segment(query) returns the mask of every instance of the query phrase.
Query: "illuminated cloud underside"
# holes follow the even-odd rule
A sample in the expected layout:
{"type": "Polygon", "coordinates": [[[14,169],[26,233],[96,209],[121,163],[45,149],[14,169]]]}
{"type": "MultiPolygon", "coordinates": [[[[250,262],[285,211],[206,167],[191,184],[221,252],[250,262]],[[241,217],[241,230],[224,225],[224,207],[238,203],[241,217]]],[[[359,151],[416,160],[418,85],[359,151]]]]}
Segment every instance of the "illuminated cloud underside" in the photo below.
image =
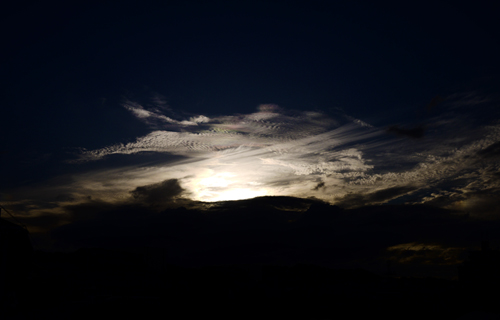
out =
{"type": "Polygon", "coordinates": [[[410,200],[414,203],[434,203],[447,198],[442,204],[451,207],[466,206],[467,195],[489,187],[497,188],[488,177],[496,172],[495,162],[479,157],[478,153],[500,140],[499,125],[475,128],[474,134],[465,134],[458,140],[449,134],[461,118],[448,119],[446,114],[431,119],[430,125],[438,128],[441,135],[437,140],[433,137],[425,137],[419,140],[391,135],[384,129],[376,128],[362,121],[346,116],[342,119],[334,119],[318,112],[292,112],[273,105],[261,105],[256,113],[213,117],[199,115],[183,120],[175,120],[164,115],[160,109],[147,110],[139,104],[127,102],[124,106],[137,118],[151,126],[152,132],[130,143],[113,145],[95,150],[83,150],[79,161],[96,161],[113,154],[131,155],[146,152],[182,155],[188,159],[180,162],[146,167],[122,168],[75,179],[81,193],[98,192],[115,198],[140,185],[150,184],[173,178],[178,179],[186,191],[184,196],[195,200],[210,201],[242,199],[265,195],[312,196],[348,207],[374,203],[383,203],[402,196],[416,194],[423,190],[433,190],[410,200]],[[439,186],[445,182],[452,185],[444,189],[439,186]],[[98,182],[106,180],[106,186],[98,182]]]}
{"type": "MultiPolygon", "coordinates": [[[[192,199],[205,201],[234,200],[266,195],[281,195],[310,196],[312,190],[322,178],[333,182],[344,176],[354,177],[362,175],[373,167],[365,162],[362,152],[354,146],[345,148],[346,144],[357,143],[380,136],[381,131],[358,123],[350,123],[339,125],[337,121],[317,112],[307,112],[291,115],[276,106],[268,105],[260,106],[259,111],[248,115],[227,116],[210,119],[204,116],[193,117],[191,121],[173,121],[169,118],[143,109],[138,106],[134,108],[130,103],[125,106],[139,119],[149,123],[151,118],[160,119],[168,130],[156,130],[132,143],[114,145],[96,150],[86,151],[82,154],[81,161],[98,160],[113,154],[134,154],[142,152],[155,152],[182,155],[191,159],[188,163],[170,164],[166,167],[156,166],[147,173],[149,178],[142,177],[145,173],[136,172],[133,178],[128,177],[127,181],[140,182],[144,184],[157,182],[170,178],[180,179],[182,186],[187,189],[192,199]]],[[[118,176],[110,181],[122,180],[118,176]]],[[[120,181],[117,185],[128,185],[120,181]]],[[[128,174],[136,171],[127,169],[128,174]]]]}

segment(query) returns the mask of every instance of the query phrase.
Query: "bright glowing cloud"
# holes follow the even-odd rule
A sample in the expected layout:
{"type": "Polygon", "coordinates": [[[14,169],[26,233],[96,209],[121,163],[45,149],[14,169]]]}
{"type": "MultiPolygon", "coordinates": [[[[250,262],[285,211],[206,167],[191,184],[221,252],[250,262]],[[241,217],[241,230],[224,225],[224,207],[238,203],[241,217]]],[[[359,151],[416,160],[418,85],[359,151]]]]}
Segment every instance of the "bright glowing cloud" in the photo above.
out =
{"type": "MultiPolygon", "coordinates": [[[[112,154],[131,155],[147,152],[164,154],[167,160],[171,155],[180,155],[187,159],[179,162],[157,163],[153,166],[120,170],[120,175],[115,177],[113,172],[105,172],[107,186],[85,179],[81,186],[87,193],[93,191],[103,194],[109,191],[115,197],[134,187],[158,182],[172,178],[178,179],[190,199],[204,201],[234,200],[266,195],[312,196],[349,207],[371,203],[381,203],[433,187],[437,187],[445,181],[453,181],[458,173],[464,174],[468,170],[480,170],[475,155],[500,139],[500,132],[496,125],[475,129],[483,132],[465,138],[457,145],[456,138],[448,140],[444,118],[433,119],[444,129],[439,144],[429,139],[412,140],[411,145],[406,137],[397,136],[348,116],[335,119],[319,112],[291,112],[274,105],[261,105],[255,113],[210,117],[202,115],[190,116],[188,120],[175,120],[160,113],[160,109],[147,110],[139,104],[128,102],[123,106],[129,110],[140,120],[152,118],[162,120],[163,125],[151,124],[152,132],[127,144],[120,143],[99,149],[82,152],[80,161],[93,161],[103,159],[112,154]]],[[[434,201],[437,196],[424,195],[411,201],[416,202],[434,201]]],[[[99,173],[93,176],[99,181],[99,173]]]]}
{"type": "MultiPolygon", "coordinates": [[[[255,113],[217,116],[189,115],[182,119],[174,119],[164,101],[158,106],[146,108],[137,103],[127,101],[124,105],[137,119],[150,124],[151,132],[128,143],[119,143],[93,150],[83,150],[76,162],[102,161],[109,164],[109,168],[74,174],[62,185],[54,184],[52,193],[71,195],[73,202],[84,201],[89,198],[112,202],[128,201],[131,191],[141,186],[158,184],[173,178],[183,190],[175,197],[200,201],[238,200],[267,195],[314,197],[349,208],[369,204],[379,204],[398,199],[406,203],[426,203],[467,211],[474,211],[491,204],[483,192],[500,194],[498,155],[497,145],[500,140],[500,125],[492,122],[487,126],[466,126],[467,118],[455,115],[452,122],[447,112],[432,119],[427,126],[429,130],[419,139],[393,134],[384,128],[378,128],[350,116],[338,115],[334,118],[320,112],[304,111],[289,111],[274,105],[261,105],[255,113]],[[138,159],[136,165],[120,166],[114,164],[111,155],[138,159]],[[457,123],[462,123],[468,134],[456,134],[457,123]],[[156,154],[154,162],[144,163],[144,154],[156,154]]],[[[449,99],[451,111],[456,112],[457,106],[453,99],[449,99]]]]}
{"type": "Polygon", "coordinates": [[[207,174],[202,174],[191,184],[191,188],[193,191],[193,199],[207,202],[227,200],[237,200],[253,198],[259,196],[263,196],[268,195],[266,188],[259,187],[258,183],[251,181],[243,181],[242,178],[246,175],[238,175],[235,173],[224,172],[216,173],[212,170],[207,170],[207,174]]]}
{"type": "MultiPolygon", "coordinates": [[[[191,122],[203,123],[203,128],[184,130],[184,121],[176,121],[177,127],[171,127],[174,122],[170,121],[164,130],[156,130],[127,144],[118,144],[95,150],[85,151],[81,154],[81,161],[99,160],[114,154],[130,155],[148,152],[181,155],[189,159],[189,163],[170,163],[165,167],[158,165],[150,169],[156,172],[148,182],[138,177],[132,181],[153,183],[169,178],[179,179],[192,199],[205,201],[234,200],[266,195],[278,195],[309,196],[310,190],[315,187],[317,179],[338,180],[338,175],[360,175],[373,167],[365,162],[362,151],[357,148],[357,144],[381,135],[383,131],[358,124],[348,119],[334,119],[318,112],[289,112],[274,105],[263,105],[258,108],[258,112],[246,115],[223,116],[210,118],[202,115],[190,118],[191,122]]],[[[125,107],[133,110],[133,114],[140,119],[147,115],[142,107],[129,103],[125,107]]]]}

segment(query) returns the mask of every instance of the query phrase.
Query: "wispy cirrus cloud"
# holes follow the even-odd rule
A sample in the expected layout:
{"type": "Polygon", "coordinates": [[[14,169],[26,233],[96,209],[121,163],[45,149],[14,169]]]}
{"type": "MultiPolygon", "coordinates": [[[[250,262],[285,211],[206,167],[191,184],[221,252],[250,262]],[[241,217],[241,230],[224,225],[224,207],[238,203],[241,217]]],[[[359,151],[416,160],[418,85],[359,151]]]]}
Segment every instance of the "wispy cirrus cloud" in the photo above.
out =
{"type": "MultiPolygon", "coordinates": [[[[386,129],[374,127],[358,119],[343,115],[334,118],[320,112],[287,110],[275,105],[261,105],[255,113],[215,116],[196,115],[176,120],[163,114],[170,111],[152,107],[146,108],[128,101],[125,106],[134,116],[150,125],[152,132],[127,144],[120,143],[99,149],[82,152],[80,161],[98,161],[112,155],[134,156],[147,152],[169,155],[181,155],[190,162],[169,163],[166,167],[157,166],[150,170],[164,173],[151,176],[150,184],[171,177],[179,180],[193,199],[208,201],[234,198],[236,194],[252,196],[269,194],[307,197],[312,196],[348,207],[384,203],[401,198],[417,203],[434,202],[443,191],[442,186],[447,185],[448,207],[466,191],[454,186],[468,172],[474,172],[475,178],[470,175],[467,181],[474,183],[484,172],[485,159],[496,156],[495,148],[500,135],[497,125],[466,127],[466,117],[456,113],[457,97],[452,96],[445,98],[447,105],[440,101],[441,113],[430,118],[426,125],[426,134],[419,134],[417,139],[408,140],[417,135],[411,134],[390,135],[386,129]],[[468,134],[456,134],[457,123],[464,124],[468,134]]],[[[490,99],[473,97],[482,103],[490,99]]]]}
{"type": "MultiPolygon", "coordinates": [[[[279,195],[317,198],[349,208],[372,204],[395,203],[425,203],[470,212],[495,211],[487,193],[500,195],[500,186],[498,182],[497,145],[500,140],[500,124],[493,121],[485,125],[472,122],[466,113],[458,112],[454,98],[447,98],[434,108],[441,108],[427,120],[425,134],[416,139],[404,134],[396,135],[388,133],[386,128],[377,127],[344,114],[330,115],[316,111],[292,111],[270,104],[259,106],[255,112],[247,114],[217,115],[187,114],[172,111],[163,99],[157,98],[156,104],[144,106],[127,100],[123,105],[134,117],[148,125],[151,131],[129,143],[118,143],[92,150],[83,150],[79,155],[78,164],[103,163],[105,167],[72,175],[62,183],[54,185],[45,192],[69,195],[75,204],[89,200],[116,203],[133,200],[131,192],[143,186],[159,186],[165,181],[176,181],[180,193],[174,198],[201,201],[231,200],[266,195],[279,195]],[[125,166],[114,160],[128,158],[125,166]],[[154,161],[144,155],[154,155],[154,161]]],[[[56,209],[69,204],[61,200],[51,202],[56,209]]],[[[47,208],[43,207],[31,207],[32,212],[46,212],[47,208]]]]}
{"type": "Polygon", "coordinates": [[[188,120],[184,120],[180,121],[174,119],[163,114],[165,107],[161,109],[159,107],[146,109],[138,103],[127,100],[123,105],[123,107],[131,112],[137,118],[151,126],[179,125],[180,126],[194,126],[200,123],[208,122],[209,118],[205,116],[199,115],[201,116],[192,117],[188,120]]]}
{"type": "MultiPolygon", "coordinates": [[[[276,194],[306,196],[315,182],[310,177],[326,177],[334,174],[359,175],[374,167],[366,162],[358,145],[383,135],[383,131],[372,127],[362,122],[347,118],[335,119],[319,112],[306,111],[301,112],[285,110],[275,105],[260,105],[256,113],[211,117],[200,115],[190,118],[199,120],[200,125],[193,126],[194,121],[174,120],[166,120],[160,115],[136,105],[133,114],[140,120],[149,118],[162,119],[164,130],[158,130],[157,123],[151,125],[155,130],[133,142],[125,144],[120,143],[99,149],[82,152],[80,161],[96,161],[111,155],[131,155],[149,152],[181,155],[189,159],[189,163],[169,164],[168,168],[177,168],[175,178],[180,179],[196,200],[219,200],[233,197],[229,194],[241,193],[241,196],[276,194]]],[[[130,103],[125,108],[130,109],[130,103]]]]}

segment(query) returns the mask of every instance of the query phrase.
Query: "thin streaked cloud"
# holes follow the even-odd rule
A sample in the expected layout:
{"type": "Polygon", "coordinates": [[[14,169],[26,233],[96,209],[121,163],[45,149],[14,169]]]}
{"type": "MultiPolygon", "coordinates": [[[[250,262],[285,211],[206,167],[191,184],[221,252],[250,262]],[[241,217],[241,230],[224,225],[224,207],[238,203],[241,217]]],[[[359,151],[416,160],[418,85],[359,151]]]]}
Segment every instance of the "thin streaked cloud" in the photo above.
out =
{"type": "MultiPolygon", "coordinates": [[[[180,186],[175,199],[202,201],[230,200],[270,195],[313,197],[349,208],[372,204],[381,204],[390,202],[435,204],[444,207],[471,211],[487,205],[485,192],[500,193],[497,159],[497,145],[500,140],[500,125],[494,122],[484,126],[472,126],[465,115],[457,114],[454,103],[438,105],[444,110],[425,122],[426,129],[418,139],[406,134],[393,134],[387,130],[343,114],[332,116],[316,111],[293,111],[271,104],[259,106],[255,113],[211,116],[176,113],[161,100],[155,105],[145,106],[129,101],[122,105],[135,117],[149,126],[151,131],[129,143],[118,143],[101,148],[81,151],[75,165],[98,162],[107,163],[109,168],[74,174],[62,184],[53,184],[53,193],[70,195],[74,202],[84,202],[88,199],[117,203],[132,201],[131,192],[142,186],[160,185],[165,181],[173,181],[180,186]],[[125,166],[113,165],[115,157],[128,157],[131,161],[125,166]],[[155,161],[150,163],[140,162],[144,154],[155,154],[155,161]],[[466,132],[458,132],[456,128],[460,123],[466,132]]],[[[52,201],[53,206],[57,207],[57,201],[52,201]]]]}

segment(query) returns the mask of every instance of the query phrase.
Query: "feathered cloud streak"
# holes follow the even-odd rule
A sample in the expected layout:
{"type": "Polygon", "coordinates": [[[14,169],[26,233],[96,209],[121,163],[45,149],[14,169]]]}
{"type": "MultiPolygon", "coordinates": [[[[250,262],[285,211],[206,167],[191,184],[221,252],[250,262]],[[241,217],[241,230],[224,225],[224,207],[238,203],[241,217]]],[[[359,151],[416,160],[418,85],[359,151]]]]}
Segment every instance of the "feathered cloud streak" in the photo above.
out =
{"type": "MultiPolygon", "coordinates": [[[[150,183],[158,182],[170,178],[178,178],[193,199],[207,201],[235,199],[263,195],[289,195],[306,197],[314,195],[310,192],[317,184],[319,180],[328,180],[331,184],[344,177],[352,178],[361,176],[374,167],[364,160],[362,148],[364,142],[374,143],[374,139],[382,135],[383,131],[369,126],[359,121],[352,121],[348,119],[334,119],[318,112],[291,112],[274,105],[261,105],[254,114],[211,117],[200,115],[192,117],[188,120],[174,120],[166,116],[159,114],[157,110],[150,111],[137,104],[127,103],[124,107],[140,120],[150,124],[152,119],[163,121],[163,129],[159,131],[157,122],[152,125],[156,130],[127,144],[118,144],[95,150],[85,151],[81,154],[80,161],[96,161],[115,154],[129,155],[147,152],[181,155],[188,159],[188,163],[180,162],[166,166],[156,165],[152,171],[150,183]]],[[[332,200],[332,195],[325,197],[332,200]]],[[[105,174],[109,178],[111,173],[105,174]]]]}
{"type": "Polygon", "coordinates": [[[104,163],[104,168],[74,174],[44,189],[44,194],[50,194],[53,200],[49,205],[37,205],[37,200],[23,206],[35,216],[49,211],[62,213],[66,205],[91,201],[103,201],[108,203],[147,202],[151,197],[139,196],[146,186],[161,186],[166,181],[176,181],[175,197],[168,196],[166,201],[159,201],[163,188],[156,188],[154,205],[166,206],[175,201],[211,201],[240,199],[268,195],[279,195],[317,198],[348,208],[372,204],[395,203],[421,203],[459,210],[482,216],[496,216],[500,192],[500,168],[498,160],[498,144],[500,140],[500,124],[496,122],[479,122],[470,117],[467,108],[478,108],[470,102],[493,103],[491,99],[482,98],[467,94],[446,97],[439,105],[440,110],[426,120],[424,135],[417,139],[392,132],[385,127],[377,127],[343,114],[334,117],[320,112],[287,110],[274,105],[261,105],[255,113],[211,116],[205,115],[179,115],[166,106],[164,101],[145,107],[138,103],[127,101],[123,105],[132,115],[149,126],[152,132],[129,143],[120,143],[93,150],[84,150],[79,154],[78,163],[104,163]],[[117,164],[116,159],[128,158],[127,165],[117,164]],[[145,155],[154,155],[154,161],[144,162],[145,155]]]}
{"type": "MultiPolygon", "coordinates": [[[[115,154],[130,155],[148,152],[165,154],[166,160],[171,154],[183,156],[185,160],[176,163],[114,170],[94,175],[92,179],[104,176],[109,183],[122,191],[172,178],[178,179],[185,190],[185,195],[192,199],[206,201],[227,200],[264,195],[286,195],[304,197],[315,197],[347,207],[384,203],[396,199],[412,203],[434,203],[448,207],[474,211],[471,198],[483,199],[485,190],[497,192],[498,171],[496,163],[497,145],[500,140],[500,126],[494,123],[487,126],[469,125],[466,113],[456,110],[472,106],[457,95],[448,97],[441,113],[427,120],[425,133],[414,139],[401,134],[396,135],[386,128],[378,128],[343,114],[334,119],[321,112],[289,111],[274,105],[261,105],[255,113],[218,116],[193,115],[180,120],[167,117],[168,109],[146,108],[137,103],[128,102],[123,105],[138,119],[151,126],[152,132],[127,144],[121,143],[95,150],[83,150],[79,161],[96,161],[115,154]],[[457,127],[461,127],[464,132],[457,132],[457,127]]],[[[491,100],[467,94],[467,101],[489,102],[491,100]]],[[[81,190],[92,184],[87,178],[80,185],[81,190]]],[[[474,202],[484,204],[484,200],[474,202]]]]}

